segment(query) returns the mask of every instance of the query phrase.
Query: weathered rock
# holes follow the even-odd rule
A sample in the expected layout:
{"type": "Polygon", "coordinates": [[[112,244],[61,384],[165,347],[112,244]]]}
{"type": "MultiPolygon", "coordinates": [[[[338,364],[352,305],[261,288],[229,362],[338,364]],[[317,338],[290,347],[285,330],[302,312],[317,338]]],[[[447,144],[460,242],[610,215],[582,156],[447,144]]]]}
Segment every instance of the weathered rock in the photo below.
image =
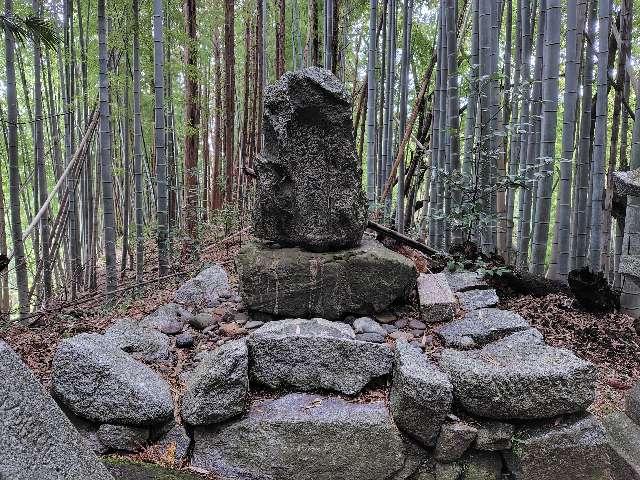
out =
{"type": "Polygon", "coordinates": [[[434,457],[437,461],[448,463],[460,459],[469,448],[476,438],[477,434],[477,428],[463,422],[455,422],[453,423],[445,423],[442,427],[438,437],[434,453],[434,457]]]}
{"type": "Polygon", "coordinates": [[[258,401],[253,404],[247,416],[238,421],[210,428],[196,428],[194,435],[195,446],[190,465],[211,471],[227,480],[403,480],[411,475],[404,468],[408,460],[407,447],[400,432],[391,419],[383,402],[363,403],[351,403],[339,398],[300,394],[290,394],[278,399],[258,401]]]}
{"type": "Polygon", "coordinates": [[[440,328],[437,333],[445,346],[458,349],[477,348],[499,339],[509,334],[531,328],[529,323],[517,313],[511,311],[492,308],[484,308],[467,313],[464,318],[454,321],[440,328]]]}
{"type": "Polygon", "coordinates": [[[483,276],[474,271],[466,271],[452,272],[445,271],[444,274],[450,287],[453,292],[462,292],[470,290],[487,289],[489,287],[483,276]]]}
{"type": "Polygon", "coordinates": [[[603,427],[597,419],[589,414],[582,416],[572,416],[559,421],[551,421],[543,425],[524,426],[516,430],[512,450],[503,453],[505,460],[515,480],[610,480],[610,468],[607,450],[607,440],[603,427]]]}
{"type": "Polygon", "coordinates": [[[81,334],[60,342],[53,359],[52,391],[57,399],[76,414],[84,418],[101,423],[113,423],[131,425],[145,425],[164,422],[173,416],[173,402],[168,384],[155,372],[113,345],[111,341],[100,335],[94,334],[81,334]]]}
{"type": "Polygon", "coordinates": [[[10,480],[58,480],[75,479],[114,480],[50,396],[44,390],[38,381],[6,343],[0,341],[0,446],[0,478],[10,480]]]}
{"type": "Polygon", "coordinates": [[[374,320],[369,317],[361,317],[354,320],[353,324],[353,328],[356,334],[371,333],[373,334],[386,335],[386,332],[382,326],[374,320]]]}
{"type": "Polygon", "coordinates": [[[213,316],[209,313],[202,312],[195,315],[190,319],[189,323],[194,329],[198,330],[202,330],[208,327],[217,323],[213,316]]]}
{"type": "Polygon", "coordinates": [[[352,124],[350,96],[338,79],[327,70],[314,67],[287,73],[264,91],[264,121],[265,147],[262,157],[254,163],[257,176],[254,216],[254,232],[258,237],[285,245],[297,246],[314,251],[326,251],[357,246],[361,241],[367,218],[367,203],[361,183],[362,174],[355,147],[352,124]]]}
{"type": "Polygon", "coordinates": [[[97,437],[102,444],[111,449],[134,452],[139,450],[145,445],[149,438],[149,428],[125,426],[112,424],[101,424],[97,432],[97,437]]]}
{"type": "Polygon", "coordinates": [[[452,319],[455,313],[456,299],[448,283],[444,273],[432,274],[425,274],[423,273],[419,275],[417,282],[420,310],[423,318],[429,322],[437,322],[448,321],[452,319]]]}
{"type": "Polygon", "coordinates": [[[189,322],[193,315],[182,306],[174,303],[171,303],[160,306],[151,314],[145,317],[140,321],[140,325],[144,327],[154,328],[167,335],[174,335],[180,333],[183,329],[184,325],[189,322]]]}
{"type": "Polygon", "coordinates": [[[513,435],[514,435],[514,425],[502,422],[485,420],[478,428],[476,440],[474,445],[476,449],[486,451],[494,451],[507,450],[511,448],[513,435]]]}
{"type": "Polygon", "coordinates": [[[636,170],[624,171],[618,171],[613,174],[614,187],[618,195],[623,196],[627,195],[634,196],[640,196],[640,169],[634,169],[636,170]]]}
{"type": "Polygon", "coordinates": [[[543,345],[545,344],[543,335],[540,331],[534,328],[528,328],[528,329],[513,333],[502,338],[500,342],[504,344],[511,344],[514,348],[519,345],[543,345]]]}
{"type": "Polygon", "coordinates": [[[436,439],[446,415],[449,413],[453,399],[452,386],[447,376],[434,365],[430,364],[422,352],[412,347],[404,340],[399,340],[396,344],[392,385],[389,397],[390,410],[394,420],[400,429],[423,444],[429,446],[435,445],[436,439]]]}
{"type": "Polygon", "coordinates": [[[609,449],[609,456],[611,463],[612,476],[614,480],[640,480],[640,427],[632,421],[628,416],[621,412],[615,412],[604,418],[603,423],[606,432],[609,449]]]}
{"type": "Polygon", "coordinates": [[[511,477],[503,476],[502,469],[503,468],[501,456],[497,453],[489,452],[482,452],[470,450],[459,460],[451,463],[435,463],[430,471],[425,469],[424,477],[417,477],[411,480],[506,480],[511,477]]]}
{"type": "Polygon", "coordinates": [[[249,391],[248,360],[247,346],[245,340],[236,340],[228,343],[206,356],[198,365],[188,381],[186,391],[182,399],[182,417],[184,421],[192,425],[204,425],[218,423],[245,412],[249,391]]]}
{"type": "Polygon", "coordinates": [[[363,333],[359,334],[356,334],[356,339],[360,341],[370,342],[375,343],[384,343],[385,341],[385,336],[375,333],[363,333]]]}
{"type": "Polygon", "coordinates": [[[248,336],[251,364],[251,375],[258,382],[272,388],[292,387],[305,391],[320,389],[332,390],[346,394],[355,394],[373,379],[388,374],[392,366],[392,353],[388,345],[357,341],[352,328],[346,324],[319,319],[290,319],[268,323],[248,336]]]}
{"type": "Polygon", "coordinates": [[[130,354],[134,357],[150,363],[157,362],[168,362],[170,359],[170,341],[168,336],[155,329],[143,326],[134,320],[128,318],[119,320],[106,330],[104,337],[115,344],[117,347],[130,354]]]}
{"type": "Polygon", "coordinates": [[[629,392],[626,400],[625,409],[626,414],[638,425],[640,425],[640,383],[637,383],[629,392]]]}
{"type": "Polygon", "coordinates": [[[622,275],[627,275],[635,279],[640,279],[640,255],[623,255],[620,257],[619,268],[619,273],[622,275]]]}
{"type": "Polygon", "coordinates": [[[182,461],[187,459],[191,442],[191,438],[183,425],[179,424],[174,421],[170,421],[159,433],[155,445],[162,449],[161,454],[166,458],[176,461],[182,461]]]}
{"type": "Polygon", "coordinates": [[[186,332],[176,336],[176,347],[181,348],[186,348],[184,349],[191,348],[194,344],[194,337],[188,332],[186,332]]]}
{"type": "Polygon", "coordinates": [[[64,414],[82,437],[92,451],[99,455],[106,454],[109,450],[109,448],[102,444],[98,438],[97,432],[100,425],[86,420],[76,415],[68,409],[59,405],[64,414]]]}
{"type": "Polygon", "coordinates": [[[221,266],[216,264],[200,272],[197,276],[186,282],[176,291],[174,298],[176,303],[193,307],[216,307],[220,302],[219,294],[230,289],[228,277],[226,272],[221,266]]]}
{"type": "Polygon", "coordinates": [[[483,290],[469,290],[457,293],[456,295],[462,308],[467,311],[496,306],[499,302],[499,299],[494,289],[487,289],[483,290]]]}
{"type": "Polygon", "coordinates": [[[249,243],[243,247],[237,258],[242,294],[248,310],[267,313],[282,317],[292,317],[309,318],[318,317],[336,320],[348,314],[361,314],[365,315],[384,310],[395,300],[407,297],[415,284],[417,274],[413,262],[401,255],[386,248],[375,240],[364,240],[361,246],[346,250],[324,253],[314,253],[295,248],[272,248],[262,243],[249,243]]]}
{"type": "Polygon", "coordinates": [[[219,331],[220,334],[229,337],[236,337],[241,336],[247,333],[247,330],[243,327],[234,322],[229,323],[224,323],[220,324],[219,331]]]}
{"type": "Polygon", "coordinates": [[[463,408],[474,415],[496,419],[530,419],[543,418],[583,411],[593,402],[595,395],[596,370],[592,364],[578,358],[568,350],[537,344],[515,344],[509,341],[502,340],[490,344],[479,350],[461,351],[446,349],[440,358],[440,367],[449,374],[454,390],[454,397],[463,408]]]}

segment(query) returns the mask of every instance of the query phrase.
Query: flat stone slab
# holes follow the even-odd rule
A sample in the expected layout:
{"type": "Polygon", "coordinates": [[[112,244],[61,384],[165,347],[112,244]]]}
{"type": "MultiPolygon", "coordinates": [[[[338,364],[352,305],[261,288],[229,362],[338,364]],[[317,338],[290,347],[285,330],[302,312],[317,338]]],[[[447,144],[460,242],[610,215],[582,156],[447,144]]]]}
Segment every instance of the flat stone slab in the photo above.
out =
{"type": "Polygon", "coordinates": [[[580,415],[566,418],[558,421],[554,420],[542,425],[522,427],[516,430],[512,450],[503,453],[506,463],[516,479],[521,480],[610,480],[610,465],[607,452],[607,440],[603,427],[597,419],[590,415],[580,415]]]}
{"type": "Polygon", "coordinates": [[[393,354],[387,345],[356,340],[352,328],[346,324],[319,319],[289,319],[270,322],[253,332],[247,339],[250,356],[250,374],[257,382],[272,388],[280,388],[291,387],[305,391],[321,389],[331,390],[346,394],[355,394],[372,380],[390,373],[392,366],[393,354]]]}
{"type": "Polygon", "coordinates": [[[614,480],[640,480],[640,427],[631,420],[628,416],[621,412],[615,412],[604,418],[603,423],[606,432],[609,448],[609,455],[611,462],[612,473],[614,480]]]}
{"type": "Polygon", "coordinates": [[[0,478],[9,480],[58,480],[77,479],[114,480],[51,397],[17,355],[6,343],[0,341],[0,445],[0,478]]]}
{"type": "Polygon", "coordinates": [[[614,187],[617,193],[622,196],[626,195],[635,196],[640,196],[640,169],[637,169],[629,171],[618,171],[613,174],[614,187]]]}
{"type": "Polygon", "coordinates": [[[450,287],[453,292],[463,292],[468,290],[485,289],[489,288],[488,284],[484,279],[484,277],[476,272],[464,270],[466,271],[454,272],[443,272],[450,287]]]}
{"type": "Polygon", "coordinates": [[[289,394],[279,399],[258,401],[252,405],[247,416],[238,421],[207,428],[197,428],[194,433],[194,447],[191,466],[208,470],[227,480],[403,480],[409,477],[417,466],[405,473],[409,458],[408,447],[390,416],[384,402],[362,403],[351,403],[339,398],[302,394],[289,394]]]}
{"type": "Polygon", "coordinates": [[[403,340],[398,340],[396,344],[392,387],[389,396],[389,404],[390,410],[396,424],[403,431],[424,445],[429,446],[434,446],[439,432],[447,414],[450,412],[453,398],[453,388],[447,376],[434,365],[430,363],[420,350],[416,349],[403,340]]]}
{"type": "Polygon", "coordinates": [[[295,248],[272,248],[264,244],[255,242],[245,245],[237,257],[243,301],[250,311],[267,313],[277,317],[298,318],[324,318],[337,321],[348,314],[359,316],[383,311],[395,300],[407,297],[415,285],[417,274],[413,261],[385,247],[375,240],[365,239],[359,247],[334,252],[314,253],[295,248]]]}
{"type": "Polygon", "coordinates": [[[493,289],[488,289],[480,290],[476,289],[455,293],[460,303],[461,308],[467,311],[470,311],[483,308],[494,307],[499,303],[499,299],[495,290],[493,289]]]}
{"type": "Polygon", "coordinates": [[[438,329],[437,334],[446,347],[458,349],[468,349],[481,347],[512,333],[529,329],[530,325],[525,319],[515,312],[493,308],[484,308],[469,312],[462,319],[456,320],[438,329]]]}
{"type": "Polygon", "coordinates": [[[112,341],[99,334],[81,334],[62,341],[59,345],[53,358],[52,392],[57,399],[74,413],[83,418],[101,423],[112,423],[136,426],[162,423],[173,417],[173,402],[169,386],[157,373],[145,365],[137,361],[114,345],[112,341]]]}
{"type": "Polygon", "coordinates": [[[424,320],[430,322],[437,322],[448,321],[452,319],[455,313],[456,299],[448,283],[444,273],[436,274],[420,274],[417,281],[418,293],[421,313],[424,320]]]}
{"type": "Polygon", "coordinates": [[[483,417],[506,420],[513,419],[540,419],[584,411],[594,401],[595,393],[596,369],[592,364],[580,359],[567,350],[538,344],[514,343],[507,339],[492,343],[479,350],[464,351],[445,349],[440,360],[440,366],[449,376],[453,385],[455,400],[471,414],[483,417]]]}

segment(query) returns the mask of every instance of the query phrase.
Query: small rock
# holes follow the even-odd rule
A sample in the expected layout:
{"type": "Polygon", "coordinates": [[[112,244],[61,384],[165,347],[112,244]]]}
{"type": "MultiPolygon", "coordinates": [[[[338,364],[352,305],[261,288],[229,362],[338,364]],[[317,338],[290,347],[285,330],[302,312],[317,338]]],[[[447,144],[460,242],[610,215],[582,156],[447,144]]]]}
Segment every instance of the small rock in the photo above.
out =
{"type": "Polygon", "coordinates": [[[471,290],[457,293],[456,295],[462,308],[467,311],[496,306],[500,302],[495,289],[489,289],[487,290],[471,290]]]}
{"type": "Polygon", "coordinates": [[[356,339],[362,341],[376,343],[385,343],[385,336],[377,333],[358,333],[360,334],[356,334],[356,339]]]}
{"type": "Polygon", "coordinates": [[[207,313],[198,313],[188,322],[194,329],[198,330],[202,330],[213,325],[215,322],[214,318],[211,314],[207,313]]]}
{"type": "Polygon", "coordinates": [[[343,322],[349,325],[353,325],[353,323],[356,319],[356,317],[352,315],[347,315],[343,320],[343,322]]]}
{"type": "Polygon", "coordinates": [[[218,292],[229,291],[229,282],[227,274],[221,265],[215,265],[200,272],[197,276],[186,282],[177,290],[174,297],[174,301],[179,304],[197,307],[215,307],[220,301],[218,292]]]}
{"type": "Polygon", "coordinates": [[[429,322],[437,322],[448,321],[453,318],[455,311],[455,298],[452,291],[447,282],[446,276],[442,273],[436,274],[420,274],[417,281],[417,286],[421,313],[423,318],[429,322]]]}
{"type": "Polygon", "coordinates": [[[182,306],[175,303],[171,303],[160,306],[151,314],[143,318],[140,322],[140,326],[154,328],[167,335],[174,335],[182,331],[184,324],[188,323],[193,315],[186,309],[182,306]]]}
{"type": "Polygon", "coordinates": [[[235,321],[236,312],[231,310],[227,310],[223,313],[222,318],[222,322],[227,323],[231,323],[235,321]]]}
{"type": "Polygon", "coordinates": [[[387,334],[393,333],[394,332],[398,330],[398,329],[399,328],[394,325],[390,325],[386,324],[388,325],[382,325],[383,328],[387,334]]]}
{"type": "Polygon", "coordinates": [[[187,459],[188,454],[191,443],[191,439],[184,426],[173,421],[165,425],[162,431],[158,432],[158,439],[154,444],[162,448],[162,454],[166,459],[166,456],[171,454],[173,458],[171,460],[179,462],[187,459]]]}
{"type": "Polygon", "coordinates": [[[423,322],[419,320],[415,319],[411,319],[408,324],[408,325],[411,329],[424,330],[426,329],[426,324],[423,322]]]}
{"type": "Polygon", "coordinates": [[[168,336],[155,329],[142,326],[134,320],[130,319],[120,319],[105,331],[104,338],[114,343],[114,345],[135,357],[149,363],[158,362],[166,362],[170,360],[170,341],[168,336]]]}
{"type": "Polygon", "coordinates": [[[382,313],[384,314],[380,314],[376,315],[376,319],[379,323],[384,324],[388,324],[392,323],[396,321],[396,317],[394,314],[390,313],[382,313]]]}
{"type": "Polygon", "coordinates": [[[415,341],[411,341],[409,345],[421,351],[424,350],[424,347],[420,341],[414,340],[415,341]]]}
{"type": "Polygon", "coordinates": [[[411,330],[411,333],[414,337],[419,338],[423,336],[425,332],[424,330],[411,330]]]}
{"type": "Polygon", "coordinates": [[[401,340],[399,339],[410,341],[414,338],[412,334],[408,332],[398,331],[396,331],[389,334],[389,337],[395,340],[401,340]]]}
{"type": "Polygon", "coordinates": [[[356,334],[371,333],[381,335],[385,335],[386,331],[374,320],[368,317],[361,317],[354,320],[353,325],[354,330],[356,334]]]}
{"type": "Polygon", "coordinates": [[[434,454],[434,458],[439,461],[444,462],[451,462],[460,459],[476,438],[478,432],[476,428],[463,422],[458,422],[454,423],[447,423],[443,425],[438,438],[434,454]]]}
{"type": "Polygon", "coordinates": [[[245,325],[249,320],[249,318],[247,314],[243,312],[237,312],[235,316],[235,323],[239,324],[240,325],[245,325]]]}
{"type": "Polygon", "coordinates": [[[102,424],[98,429],[97,434],[98,438],[102,444],[111,449],[125,451],[134,452],[139,450],[145,445],[149,438],[149,428],[135,427],[111,424],[102,424]]]}
{"type": "Polygon", "coordinates": [[[247,330],[241,326],[235,323],[221,323],[219,330],[220,334],[229,337],[234,337],[243,335],[247,333],[247,330]]]}
{"type": "Polygon", "coordinates": [[[394,326],[398,328],[398,329],[402,329],[407,327],[409,322],[407,319],[401,319],[394,322],[394,326]]]}
{"type": "Polygon", "coordinates": [[[245,328],[250,330],[258,328],[265,324],[263,323],[265,322],[254,320],[253,320],[246,322],[244,325],[245,328]]]}
{"type": "Polygon", "coordinates": [[[193,337],[190,333],[186,332],[181,334],[176,337],[176,347],[181,348],[191,348],[194,343],[194,339],[193,337]]]}
{"type": "Polygon", "coordinates": [[[507,450],[511,448],[513,435],[514,435],[514,426],[508,423],[493,421],[484,421],[478,429],[478,434],[475,443],[475,448],[479,450],[490,451],[494,451],[507,450]]]}

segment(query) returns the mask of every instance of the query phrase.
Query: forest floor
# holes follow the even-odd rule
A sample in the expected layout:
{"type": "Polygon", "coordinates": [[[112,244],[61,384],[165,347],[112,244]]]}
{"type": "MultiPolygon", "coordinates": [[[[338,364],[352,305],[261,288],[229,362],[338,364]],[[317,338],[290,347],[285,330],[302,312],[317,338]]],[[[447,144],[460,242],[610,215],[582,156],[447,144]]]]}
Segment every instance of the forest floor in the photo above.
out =
{"type": "MultiPolygon", "coordinates": [[[[216,229],[210,229],[205,235],[199,258],[192,262],[181,260],[179,266],[182,270],[169,279],[148,284],[139,295],[134,295],[132,290],[121,291],[111,307],[104,307],[104,297],[100,295],[87,295],[74,302],[70,301],[53,305],[30,327],[14,324],[0,328],[0,336],[16,350],[47,389],[50,385],[52,358],[57,346],[62,339],[85,332],[102,332],[117,319],[125,317],[140,319],[170,301],[179,285],[209,264],[216,262],[222,263],[228,272],[232,286],[237,286],[237,275],[234,259],[242,244],[251,238],[245,229],[228,236],[216,229]]],[[[640,377],[640,338],[633,327],[632,318],[616,313],[596,314],[583,311],[573,298],[564,294],[551,294],[544,297],[516,296],[498,291],[501,301],[498,307],[516,311],[542,332],[548,344],[570,349],[578,356],[594,363],[598,369],[596,400],[590,411],[601,417],[614,410],[622,409],[625,393],[640,377]]],[[[196,363],[194,357],[199,351],[216,349],[216,343],[200,334],[193,349],[176,349],[176,361],[169,365],[157,364],[150,365],[169,381],[176,400],[184,389],[186,377],[196,363]]],[[[436,359],[442,347],[432,332],[440,325],[431,323],[424,334],[427,356],[436,359]]],[[[423,254],[406,247],[399,247],[399,252],[413,259],[420,271],[428,271],[430,262],[423,254]]],[[[417,308],[410,304],[392,311],[399,318],[418,318],[417,308]]],[[[353,401],[367,401],[385,396],[385,389],[373,387],[353,401]]],[[[153,450],[149,449],[133,458],[171,465],[156,456],[153,450]]],[[[155,265],[154,247],[150,243],[146,257],[146,265],[155,265]]],[[[135,272],[127,271],[122,285],[134,285],[135,272]]],[[[155,274],[152,269],[145,277],[152,278],[155,274]]]]}

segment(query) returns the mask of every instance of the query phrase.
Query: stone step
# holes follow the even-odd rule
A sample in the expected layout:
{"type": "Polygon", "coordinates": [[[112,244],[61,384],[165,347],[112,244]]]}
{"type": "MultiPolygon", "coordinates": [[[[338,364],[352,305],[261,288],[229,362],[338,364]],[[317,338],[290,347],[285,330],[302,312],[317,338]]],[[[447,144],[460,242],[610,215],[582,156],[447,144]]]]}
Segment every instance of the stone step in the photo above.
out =
{"type": "Polygon", "coordinates": [[[417,286],[421,313],[424,320],[428,322],[438,322],[447,321],[452,320],[455,312],[456,299],[448,283],[446,275],[442,272],[437,274],[420,274],[417,281],[417,286]]]}
{"type": "Polygon", "coordinates": [[[640,426],[636,425],[628,416],[621,412],[616,412],[607,416],[603,421],[610,449],[610,456],[614,480],[640,480],[640,426]]]}
{"type": "Polygon", "coordinates": [[[476,272],[464,270],[465,271],[453,272],[444,272],[448,283],[453,292],[461,292],[469,290],[484,289],[489,288],[489,286],[482,276],[476,272]]]}
{"type": "Polygon", "coordinates": [[[495,289],[475,289],[456,293],[456,297],[458,298],[461,308],[468,311],[497,306],[496,305],[500,302],[495,289]]]}

